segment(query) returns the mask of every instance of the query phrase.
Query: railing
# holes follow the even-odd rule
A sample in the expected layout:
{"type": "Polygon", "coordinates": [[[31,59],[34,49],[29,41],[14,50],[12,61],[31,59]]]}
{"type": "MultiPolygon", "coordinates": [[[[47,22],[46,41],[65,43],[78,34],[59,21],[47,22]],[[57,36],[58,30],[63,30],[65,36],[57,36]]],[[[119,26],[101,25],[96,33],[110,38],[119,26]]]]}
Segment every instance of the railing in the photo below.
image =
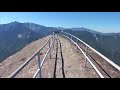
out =
{"type": "MultiPolygon", "coordinates": [[[[50,51],[51,48],[53,44],[55,39],[54,39],[52,43],[51,42],[51,46],[49,43],[49,48],[46,53],[41,63],[40,60],[40,56],[38,56],[38,62],[39,66],[38,69],[34,75],[33,78],[37,78],[35,77],[39,74],[40,79],[41,77],[41,69],[44,62],[47,56],[50,51]]],[[[50,60],[51,58],[51,52],[50,54],[50,60]]]]}
{"type": "MultiPolygon", "coordinates": [[[[53,34],[45,44],[37,51],[27,60],[16,70],[7,78],[13,78],[28,64],[32,59],[33,61],[33,59],[36,55],[38,58],[37,57],[38,61],[38,68],[33,77],[33,78],[37,78],[35,77],[39,76],[37,77],[41,78],[41,69],[46,58],[49,52],[50,56],[51,59],[51,52],[50,51],[53,44],[54,46],[55,37],[54,32],[53,34]],[[42,60],[40,60],[40,51],[48,44],[49,44],[49,48],[46,53],[42,60]],[[50,41],[52,38],[52,43],[50,43],[50,41]]],[[[105,78],[104,77],[102,74],[94,64],[89,58],[86,53],[89,47],[89,49],[90,49],[100,56],[110,64],[118,70],[120,71],[120,67],[109,59],[93,48],[80,39],[73,35],[66,32],[62,32],[64,31],[60,32],[60,36],[61,35],[67,38],[75,44],[80,51],[81,51],[85,58],[85,61],[88,61],[97,73],[101,78],[105,78]],[[78,45],[78,41],[79,41],[83,44],[85,45],[85,51],[83,51],[83,49],[78,45]],[[76,39],[76,43],[75,41],[76,39]]],[[[86,62],[85,63],[86,65],[86,62]]]]}
{"type": "Polygon", "coordinates": [[[61,35],[67,38],[73,42],[82,53],[84,56],[86,61],[87,60],[88,60],[98,74],[101,78],[105,78],[104,77],[97,68],[91,61],[86,54],[88,48],[95,52],[97,54],[105,60],[114,67],[118,70],[120,71],[120,67],[109,59],[99,52],[90,46],[80,39],[73,35],[66,32],[63,32],[62,30],[61,35]],[[85,53],[77,43],[79,41],[83,44],[84,44],[86,48],[85,49],[85,53]],[[75,40],[73,40],[74,38],[75,40]],[[74,41],[76,40],[76,42],[74,41]]]}
{"type": "Polygon", "coordinates": [[[37,51],[27,60],[25,61],[27,62],[25,62],[16,70],[7,78],[14,78],[26,65],[32,60],[34,60],[32,59],[36,56],[38,56],[38,69],[34,76],[32,77],[35,78],[39,72],[39,77],[41,77],[41,68],[45,60],[47,55],[49,54],[47,53],[50,53],[50,57],[51,59],[51,54],[50,50],[52,45],[53,45],[54,41],[54,32],[53,34],[45,44],[37,51]],[[43,58],[42,62],[40,62],[40,52],[49,42],[49,50],[48,48],[47,52],[43,58]],[[50,45],[50,41],[52,38],[52,42],[50,45]]]}

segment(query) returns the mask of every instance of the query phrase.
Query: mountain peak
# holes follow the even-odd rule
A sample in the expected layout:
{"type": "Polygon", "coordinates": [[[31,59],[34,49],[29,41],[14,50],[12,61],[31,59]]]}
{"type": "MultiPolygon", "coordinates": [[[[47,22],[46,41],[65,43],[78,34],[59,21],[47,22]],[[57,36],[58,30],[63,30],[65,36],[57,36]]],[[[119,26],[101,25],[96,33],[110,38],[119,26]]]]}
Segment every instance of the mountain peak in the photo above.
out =
{"type": "Polygon", "coordinates": [[[13,23],[21,23],[17,21],[12,21],[14,22],[10,22],[13,23]]]}
{"type": "Polygon", "coordinates": [[[82,29],[86,29],[88,28],[82,27],[80,28],[82,29]]]}

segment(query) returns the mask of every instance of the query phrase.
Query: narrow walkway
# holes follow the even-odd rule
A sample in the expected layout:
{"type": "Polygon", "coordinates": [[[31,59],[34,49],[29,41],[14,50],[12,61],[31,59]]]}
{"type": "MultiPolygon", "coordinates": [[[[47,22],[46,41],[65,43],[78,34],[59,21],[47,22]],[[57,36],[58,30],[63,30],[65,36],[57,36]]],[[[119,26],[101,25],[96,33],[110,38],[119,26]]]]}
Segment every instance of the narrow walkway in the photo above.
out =
{"type": "Polygon", "coordinates": [[[88,62],[86,68],[84,67],[85,61],[83,56],[81,52],[78,52],[77,54],[77,48],[67,39],[60,36],[56,36],[57,41],[56,39],[54,46],[55,47],[51,50],[52,58],[51,60],[50,58],[48,62],[47,59],[44,65],[42,71],[43,78],[95,78],[99,77],[95,70],[92,67],[88,62]]]}
{"type": "MultiPolygon", "coordinates": [[[[47,58],[46,58],[41,70],[42,72],[42,78],[97,78],[99,77],[95,70],[92,67],[88,62],[85,69],[85,62],[83,54],[79,51],[77,54],[77,49],[75,45],[67,39],[62,37],[63,36],[57,36],[56,34],[55,38],[56,36],[55,42],[51,49],[51,60],[50,58],[50,54],[48,54],[47,58]]],[[[38,67],[37,61],[37,57],[35,57],[16,77],[17,78],[32,78],[36,71],[37,71],[38,67]]],[[[10,71],[10,69],[3,74],[2,77],[7,77],[19,66],[15,67],[16,64],[20,66],[20,64],[16,63],[11,66],[13,67],[10,71]]],[[[28,46],[27,46],[25,50],[23,50],[17,53],[23,54],[24,56],[24,58],[26,54],[28,54],[28,46]]],[[[41,59],[43,58],[47,50],[47,46],[42,52],[44,54],[40,55],[41,59]]],[[[38,44],[38,46],[42,46],[44,41],[48,41],[47,40],[49,36],[48,37],[42,40],[43,42],[38,44]]],[[[31,47],[36,49],[33,53],[38,49],[34,46],[31,46],[29,49],[31,49],[31,47]]],[[[19,59],[17,58],[11,58],[12,61],[13,59],[14,59],[14,61],[19,59]]],[[[34,42],[36,42],[37,43],[42,41],[40,40],[34,42]]],[[[17,57],[19,56],[17,54],[13,56],[15,56],[17,57]]],[[[4,69],[0,69],[0,70],[4,70],[5,71],[4,69]]],[[[20,58],[22,58],[22,55],[21,57],[18,57],[20,58]]],[[[26,59],[28,58],[26,55],[26,59]]],[[[24,62],[26,61],[24,60],[23,60],[24,62]]],[[[12,62],[11,60],[11,64],[12,62]]],[[[7,66],[6,68],[8,68],[7,66]]],[[[30,55],[29,56],[30,58],[30,55]]],[[[17,62],[19,61],[16,61],[17,62]]]]}
{"type": "Polygon", "coordinates": [[[89,63],[87,63],[87,67],[89,68],[85,68],[84,66],[85,62],[83,54],[81,52],[77,53],[77,49],[74,45],[73,43],[72,43],[68,40],[64,38],[59,36],[60,42],[61,40],[62,48],[63,55],[64,61],[64,66],[65,74],[66,78],[94,78],[98,77],[97,73],[95,71],[89,63]]]}

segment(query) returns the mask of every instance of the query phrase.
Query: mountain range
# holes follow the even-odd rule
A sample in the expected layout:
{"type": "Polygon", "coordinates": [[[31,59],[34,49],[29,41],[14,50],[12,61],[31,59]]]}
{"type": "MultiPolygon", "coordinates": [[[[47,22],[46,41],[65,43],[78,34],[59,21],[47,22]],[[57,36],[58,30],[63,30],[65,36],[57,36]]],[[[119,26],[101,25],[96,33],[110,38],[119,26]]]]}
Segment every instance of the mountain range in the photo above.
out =
{"type": "Polygon", "coordinates": [[[120,65],[120,33],[113,34],[109,33],[104,35],[104,34],[93,33],[86,31],[78,31],[70,30],[66,30],[66,32],[70,33],[76,36],[88,44],[94,48],[98,51],[100,52],[107,57],[117,64],[120,65]]]}
{"type": "Polygon", "coordinates": [[[4,60],[4,59],[20,50],[25,46],[31,42],[38,39],[50,34],[54,31],[57,30],[57,29],[49,27],[47,27],[40,25],[32,23],[20,23],[16,21],[15,22],[7,23],[9,24],[4,24],[0,25],[0,61],[4,60]]]}
{"type": "Polygon", "coordinates": [[[106,56],[110,59],[114,61],[116,64],[120,65],[120,33],[105,33],[99,32],[89,29],[83,27],[79,28],[72,28],[54,27],[47,27],[45,26],[27,22],[28,23],[21,23],[16,21],[6,24],[0,24],[0,62],[2,61],[11,55],[15,53],[20,50],[28,44],[33,41],[48,35],[52,33],[54,31],[59,31],[63,30],[72,34],[76,36],[84,41],[100,52],[106,56]]]}

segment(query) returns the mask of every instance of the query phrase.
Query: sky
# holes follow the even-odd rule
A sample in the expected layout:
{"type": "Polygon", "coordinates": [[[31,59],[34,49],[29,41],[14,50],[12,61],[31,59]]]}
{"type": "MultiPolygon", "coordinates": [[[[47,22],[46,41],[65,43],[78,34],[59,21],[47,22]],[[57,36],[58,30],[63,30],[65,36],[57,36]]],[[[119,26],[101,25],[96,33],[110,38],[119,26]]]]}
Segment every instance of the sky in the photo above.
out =
{"type": "Polygon", "coordinates": [[[29,22],[50,27],[61,27],[68,28],[79,27],[83,27],[97,31],[106,33],[113,32],[120,32],[120,12],[0,12],[0,24],[4,24],[9,23],[14,21],[23,22],[21,23],[25,22],[29,22]]]}

